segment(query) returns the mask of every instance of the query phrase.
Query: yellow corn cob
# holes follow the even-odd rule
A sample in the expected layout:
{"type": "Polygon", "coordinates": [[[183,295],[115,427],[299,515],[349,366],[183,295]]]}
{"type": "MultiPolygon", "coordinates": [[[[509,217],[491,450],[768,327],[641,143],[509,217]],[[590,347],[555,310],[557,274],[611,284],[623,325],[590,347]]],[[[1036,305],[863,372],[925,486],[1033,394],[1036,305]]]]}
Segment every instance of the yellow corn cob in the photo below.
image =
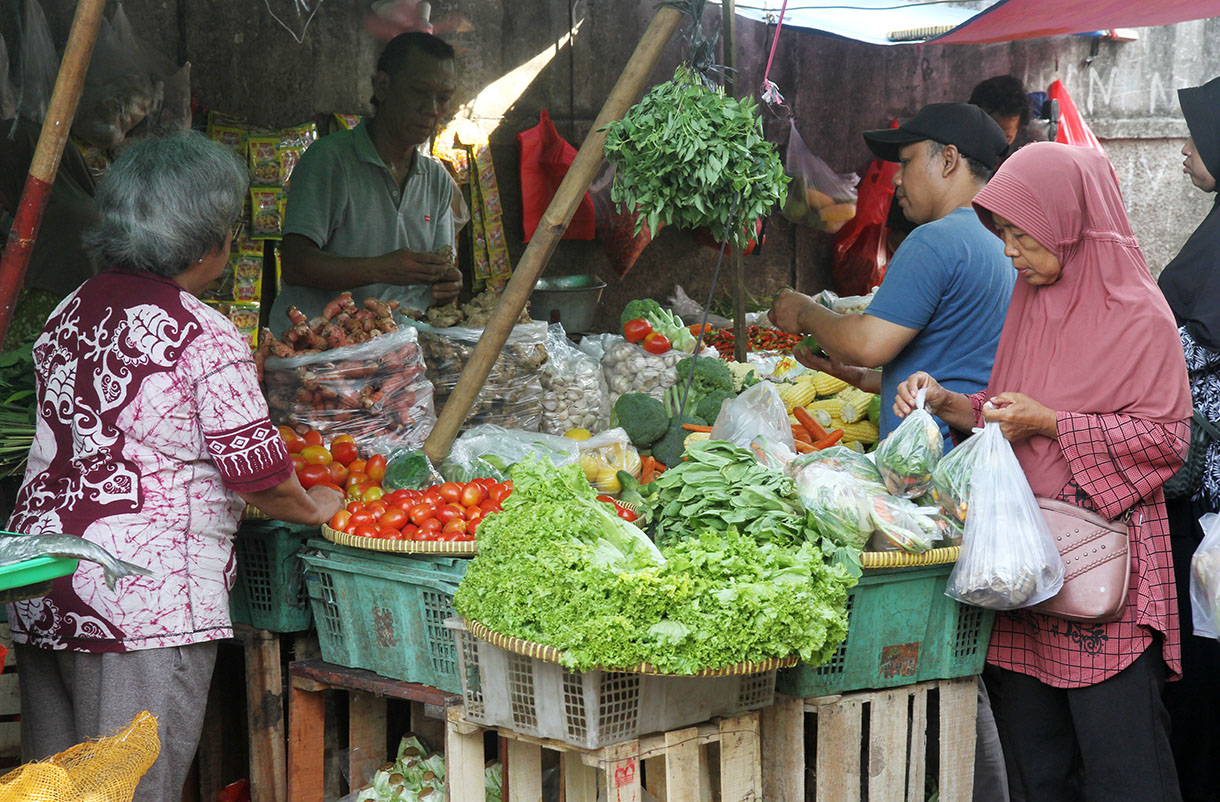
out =
{"type": "Polygon", "coordinates": [[[818,396],[822,397],[834,395],[849,386],[847,382],[822,372],[811,372],[813,377],[812,380],[818,396]]]}
{"type": "Polygon", "coordinates": [[[852,440],[850,441],[840,441],[843,446],[859,453],[865,453],[863,445],[858,440],[852,440]]]}
{"type": "Polygon", "coordinates": [[[802,406],[814,400],[816,396],[816,390],[811,384],[804,382],[789,384],[783,383],[775,385],[780,397],[789,413],[797,406],[802,406]]]}
{"type": "Polygon", "coordinates": [[[841,418],[842,401],[836,397],[820,399],[808,403],[803,406],[812,414],[817,410],[823,410],[833,418],[841,418]]]}
{"type": "Polygon", "coordinates": [[[856,441],[866,445],[877,441],[879,437],[879,430],[877,426],[866,420],[852,423],[845,422],[841,417],[836,416],[831,418],[831,423],[826,427],[828,431],[840,428],[845,432],[842,439],[843,443],[856,441]]]}
{"type": "Polygon", "coordinates": [[[843,402],[841,414],[842,419],[848,423],[854,423],[866,418],[868,406],[873,398],[873,394],[865,392],[855,387],[850,386],[838,392],[837,397],[843,402]]]}

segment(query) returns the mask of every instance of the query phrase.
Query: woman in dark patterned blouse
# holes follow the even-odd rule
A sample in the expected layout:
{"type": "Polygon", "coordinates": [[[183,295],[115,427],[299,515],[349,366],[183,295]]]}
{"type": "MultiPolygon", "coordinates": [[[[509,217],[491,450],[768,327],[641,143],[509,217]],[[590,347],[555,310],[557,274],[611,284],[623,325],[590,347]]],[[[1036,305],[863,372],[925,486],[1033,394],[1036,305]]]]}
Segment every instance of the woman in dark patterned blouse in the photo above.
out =
{"type": "MultiPolygon", "coordinates": [[[[1180,104],[1191,135],[1182,150],[1185,171],[1196,188],[1214,196],[1212,208],[1175,257],[1160,274],[1159,283],[1180,327],[1179,331],[1186,359],[1194,406],[1212,421],[1220,421],[1220,197],[1215,196],[1220,168],[1220,77],[1200,86],[1179,90],[1180,104]]],[[[1212,440],[1207,447],[1202,482],[1196,493],[1169,500],[1167,506],[1181,620],[1183,681],[1166,688],[1165,700],[1172,719],[1172,742],[1185,802],[1213,802],[1220,799],[1220,645],[1214,639],[1194,636],[1189,593],[1190,559],[1204,536],[1198,520],[1204,513],[1220,511],[1220,441],[1212,440]]]]}
{"type": "Polygon", "coordinates": [[[1185,452],[1191,406],[1183,355],[1172,314],[1152,279],[1129,225],[1113,168],[1099,150],[1037,142],[1013,154],[973,202],[981,219],[1001,237],[1018,275],[987,390],[970,397],[944,390],[926,373],[913,374],[900,388],[894,411],[903,416],[913,408],[916,389],[926,386],[928,408],[955,428],[966,432],[983,420],[1000,422],[1036,495],[1064,500],[1116,520],[1130,513],[1131,578],[1126,609],[1118,622],[1085,625],[1021,610],[998,614],[987,657],[987,678],[1012,782],[1032,802],[1090,800],[1156,802],[1180,800],[1161,692],[1165,681],[1180,674],[1179,643],[1171,556],[1161,484],[1179,468],[1185,452]]]}

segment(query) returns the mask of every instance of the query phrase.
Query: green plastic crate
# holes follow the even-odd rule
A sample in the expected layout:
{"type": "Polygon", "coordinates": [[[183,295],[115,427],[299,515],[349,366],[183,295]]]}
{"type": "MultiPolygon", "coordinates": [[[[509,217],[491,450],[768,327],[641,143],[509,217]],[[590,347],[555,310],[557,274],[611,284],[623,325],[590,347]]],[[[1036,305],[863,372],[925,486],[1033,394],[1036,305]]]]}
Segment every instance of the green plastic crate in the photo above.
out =
{"type": "Polygon", "coordinates": [[[857,586],[849,591],[847,605],[849,620],[848,635],[827,663],[815,667],[803,663],[778,672],[776,690],[780,693],[805,698],[855,691],[893,687],[931,680],[970,676],[982,672],[995,612],[965,605],[947,597],[944,592],[953,563],[939,565],[892,569],[866,569],[857,586]]]}
{"type": "Polygon", "coordinates": [[[373,552],[348,548],[320,540],[312,540],[302,558],[308,567],[306,574],[323,660],[340,665],[369,670],[385,677],[428,685],[447,692],[462,693],[461,679],[454,638],[443,622],[456,615],[451,602],[468,564],[469,559],[373,552]]]}
{"type": "MultiPolygon", "coordinates": [[[[44,596],[51,591],[51,580],[73,574],[78,566],[78,559],[43,556],[7,565],[0,566],[0,605],[37,597],[44,596]]],[[[7,610],[0,606],[0,622],[7,622],[7,610]]]]}
{"type": "Polygon", "coordinates": [[[318,535],[318,528],[275,521],[243,521],[237,534],[235,546],[237,566],[236,581],[230,595],[230,613],[233,621],[273,632],[296,632],[309,629],[312,622],[312,612],[304,578],[304,566],[300,559],[300,553],[307,539],[318,535]]]}

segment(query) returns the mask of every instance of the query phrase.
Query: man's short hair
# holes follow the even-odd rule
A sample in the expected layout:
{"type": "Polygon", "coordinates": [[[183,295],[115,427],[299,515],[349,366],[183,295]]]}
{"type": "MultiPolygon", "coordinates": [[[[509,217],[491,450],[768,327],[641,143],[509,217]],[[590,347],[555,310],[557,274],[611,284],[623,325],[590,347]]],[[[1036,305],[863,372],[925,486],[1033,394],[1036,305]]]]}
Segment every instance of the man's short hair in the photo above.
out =
{"type": "Polygon", "coordinates": [[[978,106],[990,115],[997,118],[1018,117],[1021,128],[1028,124],[1031,116],[1031,104],[1021,80],[1011,75],[1001,75],[986,79],[975,86],[967,102],[978,106]]]}
{"type": "MultiPolygon", "coordinates": [[[[983,164],[979,161],[958,151],[961,157],[967,165],[972,176],[976,179],[982,181],[989,181],[994,174],[995,170],[983,164]]],[[[928,159],[937,159],[948,145],[934,140],[927,140],[929,144],[928,151],[928,159]]]]}
{"type": "Polygon", "coordinates": [[[455,59],[455,52],[453,47],[441,39],[429,33],[413,31],[401,34],[390,40],[380,54],[377,64],[377,71],[386,73],[392,76],[405,65],[411,52],[417,50],[439,60],[455,59]]]}

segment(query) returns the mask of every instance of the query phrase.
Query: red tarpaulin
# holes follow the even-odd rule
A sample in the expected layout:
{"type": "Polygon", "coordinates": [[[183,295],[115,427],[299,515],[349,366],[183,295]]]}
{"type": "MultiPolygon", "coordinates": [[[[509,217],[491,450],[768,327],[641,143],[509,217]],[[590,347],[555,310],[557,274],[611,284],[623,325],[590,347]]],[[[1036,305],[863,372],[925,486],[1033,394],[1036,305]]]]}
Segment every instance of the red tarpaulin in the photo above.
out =
{"type": "Polygon", "coordinates": [[[1019,39],[1081,33],[1105,29],[1155,26],[1220,16],[1220,0],[1085,0],[1074,2],[1059,0],[1003,0],[944,35],[926,41],[935,44],[977,44],[1009,41],[1019,39]]]}

